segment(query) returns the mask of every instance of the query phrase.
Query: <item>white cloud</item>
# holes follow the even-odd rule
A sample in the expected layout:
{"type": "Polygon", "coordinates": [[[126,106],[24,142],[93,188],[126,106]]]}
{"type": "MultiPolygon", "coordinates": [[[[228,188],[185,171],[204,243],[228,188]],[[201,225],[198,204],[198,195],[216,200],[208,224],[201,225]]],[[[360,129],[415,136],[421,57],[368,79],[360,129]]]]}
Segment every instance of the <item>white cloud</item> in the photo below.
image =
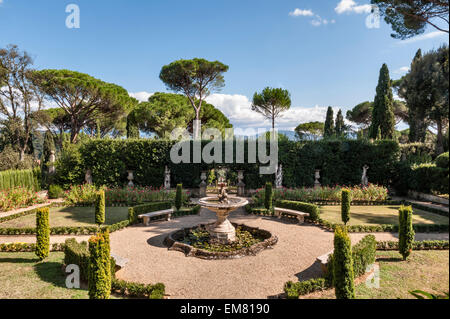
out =
{"type": "Polygon", "coordinates": [[[314,20],[311,21],[311,24],[316,27],[318,27],[322,25],[334,24],[336,22],[333,18],[333,20],[329,20],[321,18],[319,15],[316,15],[314,20]]]}
{"type": "Polygon", "coordinates": [[[411,68],[407,66],[403,66],[405,67],[402,67],[394,71],[395,74],[402,74],[407,73],[410,69],[411,68]]]}
{"type": "MultiPolygon", "coordinates": [[[[252,111],[251,107],[252,103],[246,96],[240,95],[214,94],[207,98],[207,102],[212,104],[224,113],[228,117],[235,128],[240,128],[245,130],[247,128],[267,128],[271,126],[270,121],[265,119],[261,114],[252,111]]],[[[276,123],[278,130],[294,130],[299,124],[314,121],[325,121],[327,107],[316,106],[311,108],[299,107],[293,107],[283,114],[281,118],[277,119],[276,123]]]]}
{"type": "Polygon", "coordinates": [[[134,98],[141,102],[147,102],[148,100],[154,93],[144,92],[140,92],[132,93],[134,92],[129,92],[129,95],[134,98]]]}
{"type": "Polygon", "coordinates": [[[445,33],[440,31],[433,31],[435,32],[431,32],[414,37],[409,39],[403,40],[398,42],[398,44],[407,44],[414,43],[416,42],[434,38],[444,36],[447,38],[447,42],[448,40],[448,34],[445,33]]]}
{"type": "Polygon", "coordinates": [[[341,0],[338,4],[335,10],[338,14],[349,13],[355,13],[359,14],[366,13],[370,13],[372,9],[372,5],[368,4],[359,5],[353,0],[341,0]]]}
{"type": "Polygon", "coordinates": [[[0,0],[0,6],[3,2],[3,0],[0,0]]]}
{"type": "Polygon", "coordinates": [[[297,8],[296,9],[288,14],[291,16],[296,16],[294,17],[301,16],[312,16],[315,14],[311,11],[313,10],[305,10],[297,8]]]}

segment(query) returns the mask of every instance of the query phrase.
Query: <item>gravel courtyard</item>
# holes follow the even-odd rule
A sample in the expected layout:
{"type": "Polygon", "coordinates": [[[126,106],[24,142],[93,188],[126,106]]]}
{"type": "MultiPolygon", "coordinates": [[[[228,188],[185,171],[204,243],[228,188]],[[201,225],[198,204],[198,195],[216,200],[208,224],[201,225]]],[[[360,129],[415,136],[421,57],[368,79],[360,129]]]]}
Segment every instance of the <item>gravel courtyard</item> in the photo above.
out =
{"type": "MultiPolygon", "coordinates": [[[[141,226],[131,227],[111,235],[111,248],[113,253],[129,260],[125,268],[117,273],[118,278],[145,283],[163,282],[166,286],[166,292],[172,298],[211,298],[215,299],[232,298],[269,298],[282,293],[284,283],[290,280],[295,281],[307,279],[321,275],[320,265],[315,262],[317,258],[333,249],[333,233],[308,224],[301,226],[287,221],[244,214],[241,209],[230,215],[230,221],[267,230],[278,236],[280,242],[272,249],[266,250],[255,256],[229,260],[204,260],[186,256],[182,253],[168,250],[163,244],[164,238],[170,233],[178,229],[194,226],[201,223],[214,222],[215,214],[203,208],[199,215],[180,218],[169,222],[157,222],[148,227],[141,226]]],[[[396,240],[395,234],[381,233],[376,235],[378,240],[396,240]]],[[[352,234],[352,241],[355,243],[367,234],[352,234]]]]}

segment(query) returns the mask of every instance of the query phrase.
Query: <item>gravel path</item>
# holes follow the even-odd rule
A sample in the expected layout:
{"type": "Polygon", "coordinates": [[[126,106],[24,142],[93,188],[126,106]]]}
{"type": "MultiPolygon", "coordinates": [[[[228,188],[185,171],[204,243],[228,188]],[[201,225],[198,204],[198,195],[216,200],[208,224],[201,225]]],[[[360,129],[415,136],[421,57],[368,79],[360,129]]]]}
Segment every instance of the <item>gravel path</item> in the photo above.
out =
{"type": "MultiPolygon", "coordinates": [[[[288,221],[281,221],[271,218],[247,215],[240,211],[231,214],[231,221],[268,230],[279,237],[279,243],[272,249],[266,250],[255,256],[229,260],[203,260],[185,256],[181,252],[169,251],[163,244],[164,239],[171,231],[213,221],[215,214],[203,208],[199,216],[192,216],[176,219],[171,222],[160,222],[147,227],[141,226],[131,227],[112,234],[111,245],[113,253],[129,260],[125,268],[117,273],[118,277],[126,280],[147,283],[163,282],[166,286],[166,292],[173,298],[211,298],[215,299],[236,298],[267,298],[282,293],[284,283],[288,281],[306,280],[321,275],[320,265],[316,264],[316,258],[333,249],[333,233],[326,231],[314,226],[293,224],[288,221]]],[[[417,239],[448,239],[448,234],[419,234],[417,239]]],[[[377,240],[396,240],[396,234],[384,233],[376,233],[377,240]]],[[[351,234],[353,244],[368,234],[351,234]]]]}

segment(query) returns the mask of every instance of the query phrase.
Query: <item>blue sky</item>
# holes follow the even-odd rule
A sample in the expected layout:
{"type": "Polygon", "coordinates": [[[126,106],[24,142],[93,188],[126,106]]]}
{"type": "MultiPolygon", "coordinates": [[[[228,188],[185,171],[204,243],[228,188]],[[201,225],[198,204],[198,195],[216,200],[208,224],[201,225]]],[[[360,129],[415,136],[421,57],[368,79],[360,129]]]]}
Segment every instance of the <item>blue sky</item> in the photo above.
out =
{"type": "Polygon", "coordinates": [[[379,28],[366,28],[368,0],[287,0],[283,1],[263,0],[192,1],[178,0],[130,0],[126,1],[84,0],[63,1],[59,0],[0,0],[0,47],[13,43],[32,54],[37,68],[65,68],[87,73],[106,81],[118,84],[140,97],[159,91],[167,91],[158,76],[162,66],[176,59],[199,57],[221,61],[231,67],[225,76],[226,86],[220,93],[211,96],[209,100],[224,112],[236,126],[261,126],[262,119],[249,110],[251,95],[267,86],[282,87],[291,91],[293,108],[279,122],[279,127],[291,129],[301,122],[323,119],[326,105],[347,110],[360,102],[373,99],[381,65],[387,63],[394,78],[401,77],[418,48],[427,51],[448,42],[446,35],[429,28],[425,35],[404,42],[390,38],[391,28],[382,21],[379,28]],[[66,29],[66,6],[72,3],[79,5],[81,16],[81,29],[66,29]]]}

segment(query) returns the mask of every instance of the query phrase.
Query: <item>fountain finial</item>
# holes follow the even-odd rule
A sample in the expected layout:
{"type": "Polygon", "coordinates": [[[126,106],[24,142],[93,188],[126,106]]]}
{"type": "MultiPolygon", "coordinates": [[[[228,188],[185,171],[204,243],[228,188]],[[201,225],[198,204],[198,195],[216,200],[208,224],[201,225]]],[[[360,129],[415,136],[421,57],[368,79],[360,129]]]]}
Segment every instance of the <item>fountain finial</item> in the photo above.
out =
{"type": "Polygon", "coordinates": [[[225,183],[221,183],[219,184],[220,188],[219,194],[218,198],[220,203],[225,204],[229,204],[228,195],[226,190],[225,183]]]}

